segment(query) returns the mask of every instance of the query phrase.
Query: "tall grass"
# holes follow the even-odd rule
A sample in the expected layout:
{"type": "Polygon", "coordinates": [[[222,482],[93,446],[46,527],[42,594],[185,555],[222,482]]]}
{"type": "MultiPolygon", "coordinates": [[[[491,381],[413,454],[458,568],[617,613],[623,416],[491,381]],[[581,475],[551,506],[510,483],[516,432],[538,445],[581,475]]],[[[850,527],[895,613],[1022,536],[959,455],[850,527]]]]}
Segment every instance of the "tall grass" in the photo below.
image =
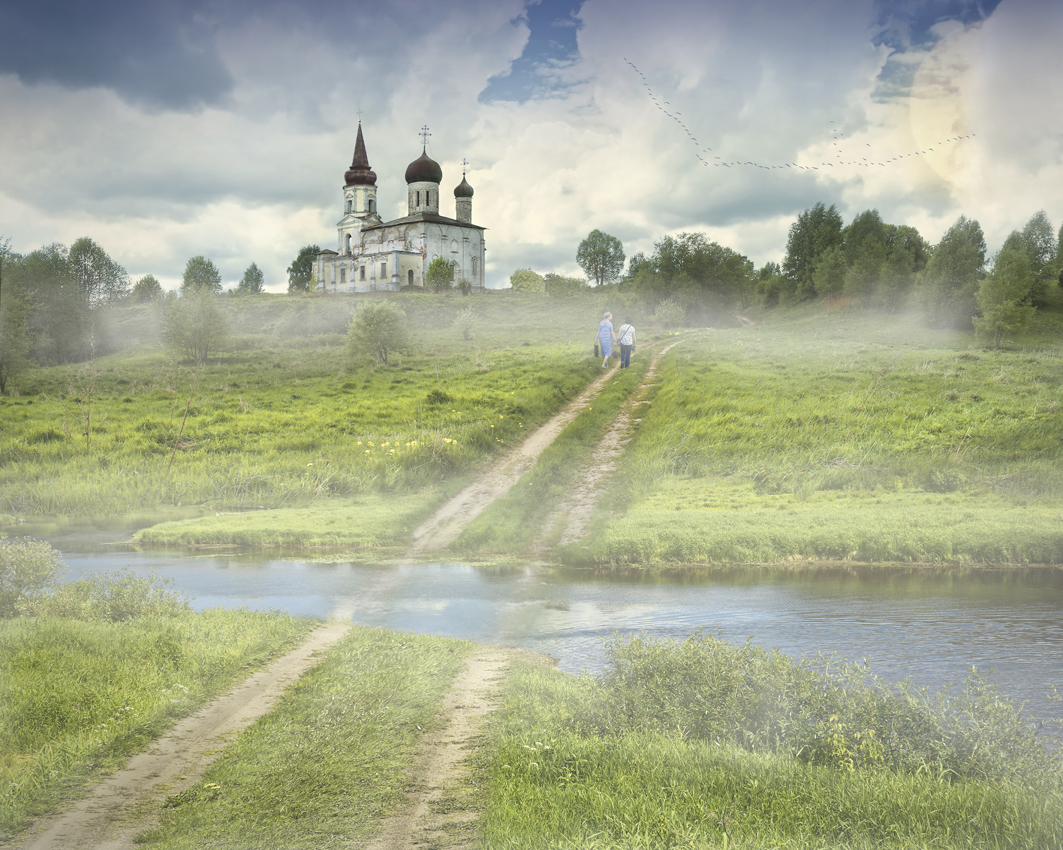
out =
{"type": "Polygon", "coordinates": [[[1053,848],[1063,842],[1063,759],[997,691],[977,679],[955,693],[932,696],[867,680],[860,667],[826,671],[751,646],[733,647],[699,633],[683,643],[659,643],[638,638],[612,643],[605,674],[598,680],[527,667],[508,682],[505,707],[497,718],[490,761],[490,803],[485,822],[485,845],[510,848],[569,847],[814,847],[1053,848]]]}

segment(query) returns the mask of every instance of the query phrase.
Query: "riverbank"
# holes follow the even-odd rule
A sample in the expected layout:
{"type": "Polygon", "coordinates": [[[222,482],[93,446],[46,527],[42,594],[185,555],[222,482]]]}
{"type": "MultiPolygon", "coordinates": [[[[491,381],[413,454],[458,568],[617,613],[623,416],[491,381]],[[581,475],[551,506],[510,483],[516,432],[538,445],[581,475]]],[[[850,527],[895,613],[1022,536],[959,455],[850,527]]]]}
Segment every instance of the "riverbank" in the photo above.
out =
{"type": "MultiPolygon", "coordinates": [[[[947,699],[874,681],[862,668],[799,663],[749,644],[734,647],[700,632],[683,641],[613,639],[606,670],[598,677],[567,675],[508,651],[455,640],[356,627],[329,650],[270,711],[232,742],[199,780],[133,818],[160,824],[136,837],[137,846],[170,850],[208,846],[315,848],[356,842],[384,850],[429,837],[435,846],[657,848],[766,844],[781,848],[966,847],[1055,848],[1063,841],[1063,765],[1061,753],[984,680],[973,680],[947,699]]],[[[146,673],[160,661],[143,657],[146,673]]]]}

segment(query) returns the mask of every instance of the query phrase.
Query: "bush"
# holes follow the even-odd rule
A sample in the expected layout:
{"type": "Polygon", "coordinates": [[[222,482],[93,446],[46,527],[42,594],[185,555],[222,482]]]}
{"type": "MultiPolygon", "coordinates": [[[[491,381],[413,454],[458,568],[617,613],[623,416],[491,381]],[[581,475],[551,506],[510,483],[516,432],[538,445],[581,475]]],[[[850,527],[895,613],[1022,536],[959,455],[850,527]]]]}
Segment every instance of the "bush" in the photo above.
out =
{"type": "Polygon", "coordinates": [[[40,600],[34,613],[70,619],[118,622],[141,616],[156,618],[174,617],[191,612],[190,598],[184,593],[173,589],[173,580],[161,578],[153,573],[146,577],[137,576],[128,570],[107,574],[93,573],[81,579],[64,584],[51,595],[40,600]]]}
{"type": "Polygon", "coordinates": [[[367,303],[359,309],[351,323],[348,332],[348,351],[355,356],[369,354],[375,357],[380,363],[387,365],[389,353],[401,351],[408,348],[411,343],[406,314],[402,309],[388,302],[378,301],[367,303]]]}
{"type": "Polygon", "coordinates": [[[0,538],[0,617],[14,617],[28,612],[49,591],[55,587],[65,568],[56,550],[45,542],[27,539],[12,541],[0,538]]]}
{"type": "Polygon", "coordinates": [[[683,326],[686,321],[686,310],[680,302],[674,298],[669,298],[658,305],[653,317],[655,322],[661,326],[667,328],[671,328],[683,326]]]}

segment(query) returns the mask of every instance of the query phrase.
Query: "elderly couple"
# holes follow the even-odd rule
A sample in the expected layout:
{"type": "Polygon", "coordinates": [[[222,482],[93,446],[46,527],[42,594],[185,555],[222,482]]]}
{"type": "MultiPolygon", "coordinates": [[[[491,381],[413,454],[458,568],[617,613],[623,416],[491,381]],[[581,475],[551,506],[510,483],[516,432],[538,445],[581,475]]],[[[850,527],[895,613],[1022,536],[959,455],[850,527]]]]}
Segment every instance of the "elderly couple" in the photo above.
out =
{"type": "Polygon", "coordinates": [[[596,336],[596,347],[600,347],[603,358],[602,368],[607,368],[612,349],[614,343],[619,343],[620,351],[620,367],[625,368],[629,367],[631,353],[635,347],[635,331],[630,318],[625,319],[625,323],[615,332],[612,322],[612,316],[611,312],[606,312],[603,319],[599,324],[596,336]]]}

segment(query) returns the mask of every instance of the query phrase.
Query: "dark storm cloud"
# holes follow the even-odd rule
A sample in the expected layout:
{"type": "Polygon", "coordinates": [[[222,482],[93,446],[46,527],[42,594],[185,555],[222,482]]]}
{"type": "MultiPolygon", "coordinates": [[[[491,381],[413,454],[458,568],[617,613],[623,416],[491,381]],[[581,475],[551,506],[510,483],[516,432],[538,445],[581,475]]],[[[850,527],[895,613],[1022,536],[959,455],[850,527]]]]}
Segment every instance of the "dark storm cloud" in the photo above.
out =
{"type": "Polygon", "coordinates": [[[0,5],[0,72],[11,72],[26,84],[53,83],[72,89],[99,87],[110,89],[126,100],[149,109],[189,110],[221,101],[233,84],[214,44],[215,22],[208,3],[114,2],[87,3],[82,0],[39,0],[30,3],[7,0],[0,5]]]}

